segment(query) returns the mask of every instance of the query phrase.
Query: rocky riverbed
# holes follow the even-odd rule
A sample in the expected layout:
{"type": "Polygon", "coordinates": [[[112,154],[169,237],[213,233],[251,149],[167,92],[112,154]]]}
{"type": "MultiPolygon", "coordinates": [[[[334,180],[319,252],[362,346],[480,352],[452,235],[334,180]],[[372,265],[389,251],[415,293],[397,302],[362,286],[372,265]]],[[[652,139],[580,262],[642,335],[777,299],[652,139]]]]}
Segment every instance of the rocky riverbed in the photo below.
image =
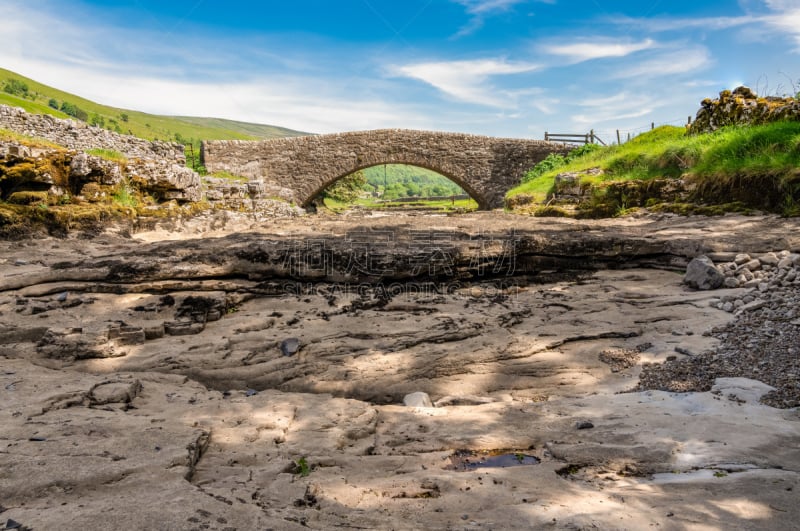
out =
{"type": "Polygon", "coordinates": [[[491,213],[461,216],[309,217],[266,226],[116,235],[111,231],[92,239],[46,239],[1,244],[0,309],[0,515],[9,527],[107,529],[534,529],[792,529],[800,514],[795,502],[800,483],[800,418],[797,407],[797,287],[777,265],[750,288],[744,271],[736,288],[693,290],[684,285],[682,272],[693,257],[705,254],[718,264],[722,278],[740,278],[728,265],[774,252],[780,261],[800,249],[799,222],[771,217],[682,218],[670,216],[597,221],[545,220],[491,213]],[[408,406],[412,392],[424,407],[408,406]]]}

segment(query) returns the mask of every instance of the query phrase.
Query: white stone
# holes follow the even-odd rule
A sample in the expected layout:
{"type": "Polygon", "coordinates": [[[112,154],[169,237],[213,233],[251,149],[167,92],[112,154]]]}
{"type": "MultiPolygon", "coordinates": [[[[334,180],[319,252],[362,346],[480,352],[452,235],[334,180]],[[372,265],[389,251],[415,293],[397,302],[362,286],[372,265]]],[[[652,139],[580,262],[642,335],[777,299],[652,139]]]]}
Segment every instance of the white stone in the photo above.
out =
{"type": "Polygon", "coordinates": [[[405,396],[403,400],[403,404],[408,407],[422,407],[429,408],[434,406],[428,394],[424,392],[415,392],[409,394],[405,396]]]}

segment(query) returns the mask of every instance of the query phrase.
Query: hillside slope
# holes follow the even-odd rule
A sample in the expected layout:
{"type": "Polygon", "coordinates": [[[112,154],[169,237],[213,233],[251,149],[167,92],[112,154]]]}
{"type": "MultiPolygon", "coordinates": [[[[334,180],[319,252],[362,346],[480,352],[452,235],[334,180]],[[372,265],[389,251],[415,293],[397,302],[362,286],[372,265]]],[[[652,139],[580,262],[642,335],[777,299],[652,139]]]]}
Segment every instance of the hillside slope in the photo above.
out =
{"type": "Polygon", "coordinates": [[[196,144],[202,139],[232,139],[251,140],[302,135],[306,133],[276,126],[241,122],[216,118],[185,117],[157,115],[103,105],[81,97],[43,84],[0,67],[0,103],[20,107],[31,113],[48,114],[61,118],[75,117],[76,113],[82,115],[84,121],[124,134],[129,134],[149,140],[162,140],[196,144]]]}

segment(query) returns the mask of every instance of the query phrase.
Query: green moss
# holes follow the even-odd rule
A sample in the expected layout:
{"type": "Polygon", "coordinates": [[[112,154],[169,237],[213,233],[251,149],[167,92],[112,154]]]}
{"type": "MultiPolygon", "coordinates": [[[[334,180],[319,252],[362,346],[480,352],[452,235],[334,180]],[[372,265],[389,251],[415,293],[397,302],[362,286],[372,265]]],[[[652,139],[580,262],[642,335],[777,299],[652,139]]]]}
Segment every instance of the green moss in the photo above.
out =
{"type": "Polygon", "coordinates": [[[8,202],[12,204],[23,205],[29,205],[39,203],[44,204],[48,204],[49,194],[46,192],[22,191],[13,193],[8,197],[8,202]]]}
{"type": "Polygon", "coordinates": [[[569,212],[563,208],[556,206],[543,206],[533,210],[532,215],[535,217],[573,217],[573,214],[569,212]]]}

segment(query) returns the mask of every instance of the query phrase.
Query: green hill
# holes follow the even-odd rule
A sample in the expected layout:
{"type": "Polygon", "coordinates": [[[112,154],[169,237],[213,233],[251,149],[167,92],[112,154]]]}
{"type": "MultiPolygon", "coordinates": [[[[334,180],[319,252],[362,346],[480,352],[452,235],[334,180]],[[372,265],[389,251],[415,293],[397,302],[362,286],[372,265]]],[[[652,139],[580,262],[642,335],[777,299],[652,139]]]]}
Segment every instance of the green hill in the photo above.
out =
{"type": "Polygon", "coordinates": [[[24,108],[28,112],[39,114],[48,114],[61,118],[76,118],[110,130],[151,140],[177,141],[186,144],[198,144],[201,139],[232,139],[251,140],[302,135],[306,133],[275,126],[249,123],[223,119],[156,115],[103,105],[40,83],[10,71],[0,68],[0,103],[24,108]]]}

